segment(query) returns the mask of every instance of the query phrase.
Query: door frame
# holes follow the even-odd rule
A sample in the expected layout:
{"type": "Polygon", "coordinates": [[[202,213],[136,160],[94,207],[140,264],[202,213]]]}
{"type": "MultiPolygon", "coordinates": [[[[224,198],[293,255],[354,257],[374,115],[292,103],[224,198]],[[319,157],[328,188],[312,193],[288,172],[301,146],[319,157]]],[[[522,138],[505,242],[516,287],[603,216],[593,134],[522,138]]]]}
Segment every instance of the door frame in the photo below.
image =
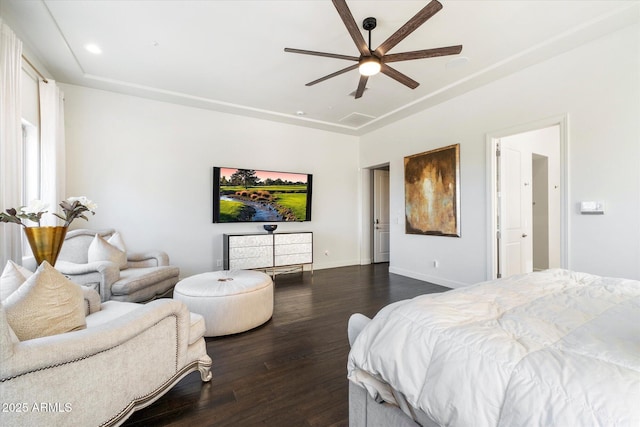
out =
{"type": "MultiPolygon", "coordinates": [[[[382,263],[390,261],[390,250],[386,261],[381,261],[376,259],[377,254],[376,253],[379,248],[380,240],[376,235],[378,227],[376,221],[377,217],[376,206],[377,195],[379,194],[379,182],[376,178],[376,172],[386,172],[387,179],[386,190],[386,210],[389,215],[386,219],[387,232],[390,240],[390,221],[391,223],[390,214],[390,171],[388,166],[371,169],[372,179],[373,184],[372,187],[372,213],[371,222],[372,244],[372,253],[371,257],[373,263],[382,263]]],[[[383,207],[385,204],[381,204],[383,207]]]]}
{"type": "MultiPolygon", "coordinates": [[[[378,169],[383,169],[388,168],[390,173],[390,182],[391,180],[391,167],[389,162],[360,168],[360,187],[361,191],[360,216],[360,265],[366,265],[373,264],[373,207],[374,177],[373,170],[378,169]]],[[[390,185],[389,192],[391,197],[391,183],[390,185]]],[[[389,203],[391,209],[391,201],[389,197],[389,203]]],[[[391,248],[390,250],[390,259],[391,257],[391,248]]]]}
{"type": "Polygon", "coordinates": [[[497,161],[496,156],[497,140],[505,137],[558,125],[560,134],[560,209],[561,213],[560,228],[560,260],[562,268],[570,268],[569,262],[570,244],[570,232],[568,216],[569,212],[569,154],[568,115],[555,116],[533,122],[504,129],[493,131],[486,134],[486,166],[487,175],[486,179],[487,185],[486,189],[487,205],[487,243],[486,280],[496,279],[497,273],[497,255],[498,251],[497,238],[497,198],[495,193],[496,183],[497,161]]]}

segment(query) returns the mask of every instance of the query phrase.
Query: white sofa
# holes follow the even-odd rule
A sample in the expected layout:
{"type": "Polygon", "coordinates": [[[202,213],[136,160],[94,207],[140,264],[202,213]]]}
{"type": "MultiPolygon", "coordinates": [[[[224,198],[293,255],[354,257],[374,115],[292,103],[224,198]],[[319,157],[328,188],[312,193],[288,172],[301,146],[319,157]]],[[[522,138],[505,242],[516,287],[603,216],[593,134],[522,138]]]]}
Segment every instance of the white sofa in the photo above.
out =
{"type": "Polygon", "coordinates": [[[18,340],[7,320],[4,308],[0,303],[0,405],[0,426],[116,426],[121,424],[137,409],[150,405],[190,372],[199,370],[203,382],[211,379],[211,358],[207,355],[204,337],[205,327],[203,317],[190,313],[183,303],[170,299],[159,299],[144,305],[134,303],[111,301],[100,304],[98,295],[94,294],[92,313],[86,316],[86,329],[22,341],[18,340]]]}

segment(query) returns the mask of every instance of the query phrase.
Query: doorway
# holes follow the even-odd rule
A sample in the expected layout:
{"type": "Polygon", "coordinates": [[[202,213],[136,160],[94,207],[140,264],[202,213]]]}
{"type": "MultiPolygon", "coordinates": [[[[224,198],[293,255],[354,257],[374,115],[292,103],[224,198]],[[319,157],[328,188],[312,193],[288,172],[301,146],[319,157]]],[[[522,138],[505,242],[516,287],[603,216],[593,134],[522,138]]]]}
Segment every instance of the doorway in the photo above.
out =
{"type": "Polygon", "coordinates": [[[390,221],[389,208],[390,204],[389,183],[389,168],[387,166],[383,168],[373,170],[373,195],[372,200],[373,204],[372,209],[373,216],[372,219],[373,263],[378,263],[389,262],[390,256],[390,221]]]}
{"type": "MultiPolygon", "coordinates": [[[[368,265],[374,263],[381,263],[390,262],[391,258],[390,235],[390,167],[388,163],[365,167],[360,170],[361,176],[360,182],[362,199],[360,204],[361,210],[361,226],[360,265],[368,265]]],[[[398,223],[399,219],[395,218],[394,223],[398,223]]]]}
{"type": "Polygon", "coordinates": [[[489,240],[488,279],[504,277],[533,271],[566,266],[568,256],[566,170],[566,122],[563,117],[554,122],[540,123],[536,126],[506,131],[488,136],[489,148],[488,160],[489,182],[489,240]]]}

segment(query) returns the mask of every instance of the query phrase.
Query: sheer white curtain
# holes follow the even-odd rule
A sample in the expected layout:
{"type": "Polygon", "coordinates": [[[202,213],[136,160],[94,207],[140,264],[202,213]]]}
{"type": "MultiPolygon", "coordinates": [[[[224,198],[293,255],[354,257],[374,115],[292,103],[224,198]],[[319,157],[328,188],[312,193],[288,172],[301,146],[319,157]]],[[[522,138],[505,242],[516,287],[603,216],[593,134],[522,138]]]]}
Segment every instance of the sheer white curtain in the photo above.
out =
{"type": "MultiPolygon", "coordinates": [[[[20,207],[22,188],[22,165],[21,94],[21,67],[22,43],[0,17],[0,210],[4,211],[9,208],[16,208],[20,207]]],[[[21,227],[14,224],[0,223],[0,269],[4,266],[9,259],[21,264],[22,253],[21,244],[21,227]]]]}
{"type": "MultiPolygon", "coordinates": [[[[40,115],[41,171],[41,197],[43,201],[49,204],[49,212],[60,212],[58,205],[65,197],[65,145],[64,122],[64,101],[62,92],[53,80],[49,79],[48,82],[39,81],[40,115]]],[[[62,225],[54,215],[46,215],[42,217],[41,225],[62,225]]]]}

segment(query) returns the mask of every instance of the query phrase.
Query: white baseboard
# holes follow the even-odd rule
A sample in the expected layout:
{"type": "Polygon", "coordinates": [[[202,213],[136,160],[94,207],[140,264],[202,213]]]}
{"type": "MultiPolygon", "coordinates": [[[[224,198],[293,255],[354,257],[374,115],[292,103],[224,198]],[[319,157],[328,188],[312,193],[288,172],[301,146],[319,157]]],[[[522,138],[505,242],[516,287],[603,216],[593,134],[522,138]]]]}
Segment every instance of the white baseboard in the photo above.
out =
{"type": "Polygon", "coordinates": [[[318,270],[325,269],[343,267],[356,265],[360,265],[360,262],[357,258],[352,260],[334,261],[329,261],[323,260],[320,262],[316,262],[314,259],[313,268],[314,270],[318,270]]]}
{"type": "Polygon", "coordinates": [[[446,287],[455,289],[469,286],[470,284],[463,283],[425,274],[390,266],[389,271],[391,273],[398,274],[403,276],[410,277],[415,279],[424,281],[446,287]]]}

